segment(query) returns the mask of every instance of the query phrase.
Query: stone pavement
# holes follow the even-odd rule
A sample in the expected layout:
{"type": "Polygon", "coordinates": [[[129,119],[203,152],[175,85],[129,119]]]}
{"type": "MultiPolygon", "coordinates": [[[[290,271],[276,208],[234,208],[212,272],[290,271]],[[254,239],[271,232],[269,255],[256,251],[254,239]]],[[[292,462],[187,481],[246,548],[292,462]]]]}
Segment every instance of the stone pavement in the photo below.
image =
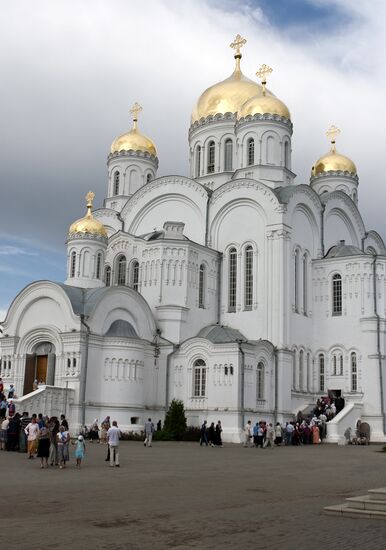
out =
{"type": "Polygon", "coordinates": [[[0,452],[1,500],[0,530],[2,541],[18,550],[39,550],[43,548],[93,550],[235,549],[240,550],[307,550],[323,548],[377,550],[386,549],[386,521],[329,517],[322,512],[324,506],[341,503],[346,497],[365,494],[367,489],[386,486],[386,453],[379,453],[380,446],[360,447],[315,446],[267,449],[245,449],[240,446],[230,445],[220,448],[201,447],[197,444],[160,442],[147,449],[137,442],[122,442],[121,447],[121,468],[109,468],[104,461],[106,447],[98,444],[87,444],[87,453],[82,470],[75,470],[73,458],[66,470],[41,470],[38,460],[29,461],[19,453],[0,452]]]}

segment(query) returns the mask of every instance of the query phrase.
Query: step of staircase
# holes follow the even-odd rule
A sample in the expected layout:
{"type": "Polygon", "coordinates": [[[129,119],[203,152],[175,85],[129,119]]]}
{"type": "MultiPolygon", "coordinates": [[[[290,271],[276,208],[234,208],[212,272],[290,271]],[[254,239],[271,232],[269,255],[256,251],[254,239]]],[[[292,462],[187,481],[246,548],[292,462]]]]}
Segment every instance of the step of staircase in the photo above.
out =
{"type": "Polygon", "coordinates": [[[328,506],[323,509],[327,515],[335,515],[347,517],[360,517],[372,519],[382,519],[386,520],[386,488],[380,488],[378,489],[372,489],[368,491],[368,495],[355,497],[351,497],[347,498],[345,504],[328,506]]]}

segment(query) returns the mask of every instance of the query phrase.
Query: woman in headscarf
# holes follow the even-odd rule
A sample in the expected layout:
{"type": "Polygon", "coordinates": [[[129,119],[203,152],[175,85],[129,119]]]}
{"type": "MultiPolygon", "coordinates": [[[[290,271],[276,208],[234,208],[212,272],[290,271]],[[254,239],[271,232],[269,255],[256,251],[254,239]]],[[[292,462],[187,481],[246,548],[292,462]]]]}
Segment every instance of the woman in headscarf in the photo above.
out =
{"type": "Polygon", "coordinates": [[[93,441],[98,440],[98,434],[99,430],[98,423],[98,419],[95,419],[90,429],[90,440],[93,441]]]}
{"type": "Polygon", "coordinates": [[[48,459],[50,451],[50,441],[49,430],[44,424],[39,430],[38,441],[38,446],[37,455],[41,460],[41,468],[48,467],[48,459]]]}

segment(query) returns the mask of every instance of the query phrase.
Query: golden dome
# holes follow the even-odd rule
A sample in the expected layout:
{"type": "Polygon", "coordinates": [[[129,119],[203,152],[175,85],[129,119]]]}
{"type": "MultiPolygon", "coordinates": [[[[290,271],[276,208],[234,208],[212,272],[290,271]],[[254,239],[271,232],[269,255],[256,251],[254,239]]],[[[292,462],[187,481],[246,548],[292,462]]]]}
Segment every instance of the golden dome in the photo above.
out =
{"type": "Polygon", "coordinates": [[[148,153],[153,156],[157,156],[157,153],[155,145],[151,139],[139,132],[137,126],[138,118],[138,114],[143,108],[137,103],[135,103],[130,111],[133,116],[133,128],[128,132],[123,134],[115,139],[111,145],[110,152],[113,153],[123,151],[138,151],[148,153]]]}
{"type": "Polygon", "coordinates": [[[281,116],[290,120],[291,116],[289,111],[287,107],[283,102],[273,95],[270,95],[261,93],[248,100],[242,107],[238,114],[238,119],[245,117],[249,115],[262,114],[267,114],[265,113],[281,116]]]}
{"type": "Polygon", "coordinates": [[[201,119],[212,115],[238,112],[242,105],[250,98],[261,92],[262,88],[258,83],[254,82],[241,73],[240,63],[241,57],[240,48],[245,44],[246,40],[237,35],[235,40],[230,46],[235,49],[236,66],[232,75],[226,79],[220,82],[215,84],[204,91],[199,98],[192,112],[191,119],[192,124],[201,119]]]}
{"type": "Polygon", "coordinates": [[[250,115],[252,116],[256,114],[269,114],[281,116],[290,120],[291,116],[289,111],[285,104],[265,88],[267,82],[266,78],[268,74],[272,73],[273,69],[265,64],[262,64],[256,74],[261,80],[261,89],[260,93],[250,99],[244,104],[239,112],[238,117],[239,119],[250,115]]]}
{"type": "Polygon", "coordinates": [[[202,118],[206,118],[211,115],[230,113],[236,113],[247,100],[261,92],[261,86],[244,76],[240,68],[239,63],[237,63],[236,68],[232,75],[228,78],[214,85],[203,92],[197,102],[192,112],[191,119],[192,124],[202,118]]]}
{"type": "Polygon", "coordinates": [[[91,191],[86,195],[87,203],[87,212],[86,216],[76,221],[70,226],[68,234],[70,236],[77,233],[91,234],[103,237],[107,237],[107,231],[104,225],[99,221],[93,217],[92,212],[93,201],[95,194],[91,191]]]}
{"type": "Polygon", "coordinates": [[[331,137],[331,149],[328,153],[317,160],[311,170],[312,176],[314,176],[331,171],[337,171],[348,172],[355,175],[357,174],[356,166],[352,160],[336,151],[335,136],[341,132],[333,124],[327,132],[327,136],[331,137]]]}

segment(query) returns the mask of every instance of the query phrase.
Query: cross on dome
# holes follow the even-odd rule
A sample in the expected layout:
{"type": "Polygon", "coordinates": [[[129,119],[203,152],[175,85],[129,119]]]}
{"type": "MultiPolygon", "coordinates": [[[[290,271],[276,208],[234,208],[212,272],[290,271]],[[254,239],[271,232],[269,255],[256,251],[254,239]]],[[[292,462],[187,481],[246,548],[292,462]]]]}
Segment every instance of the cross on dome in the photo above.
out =
{"type": "Polygon", "coordinates": [[[91,211],[93,206],[93,202],[95,195],[95,193],[91,191],[89,191],[86,196],[87,206],[87,215],[90,216],[91,216],[91,211]]]}
{"type": "Polygon", "coordinates": [[[235,57],[238,56],[242,57],[241,56],[240,48],[242,48],[246,43],[248,41],[239,34],[237,34],[234,41],[230,44],[230,46],[231,48],[236,50],[235,55],[235,57]]]}
{"type": "Polygon", "coordinates": [[[138,115],[143,109],[141,105],[137,102],[135,102],[129,111],[132,116],[133,120],[133,129],[137,129],[138,115]]]}
{"type": "Polygon", "coordinates": [[[266,80],[267,75],[273,72],[273,69],[267,65],[266,64],[262,64],[256,73],[256,77],[260,78],[263,89],[263,93],[265,96],[267,79],[266,80]]]}
{"type": "Polygon", "coordinates": [[[331,145],[331,151],[335,152],[336,150],[336,145],[335,147],[336,140],[336,136],[340,134],[341,132],[342,131],[338,128],[333,124],[332,124],[328,130],[327,129],[326,135],[329,139],[330,137],[331,145]]]}

